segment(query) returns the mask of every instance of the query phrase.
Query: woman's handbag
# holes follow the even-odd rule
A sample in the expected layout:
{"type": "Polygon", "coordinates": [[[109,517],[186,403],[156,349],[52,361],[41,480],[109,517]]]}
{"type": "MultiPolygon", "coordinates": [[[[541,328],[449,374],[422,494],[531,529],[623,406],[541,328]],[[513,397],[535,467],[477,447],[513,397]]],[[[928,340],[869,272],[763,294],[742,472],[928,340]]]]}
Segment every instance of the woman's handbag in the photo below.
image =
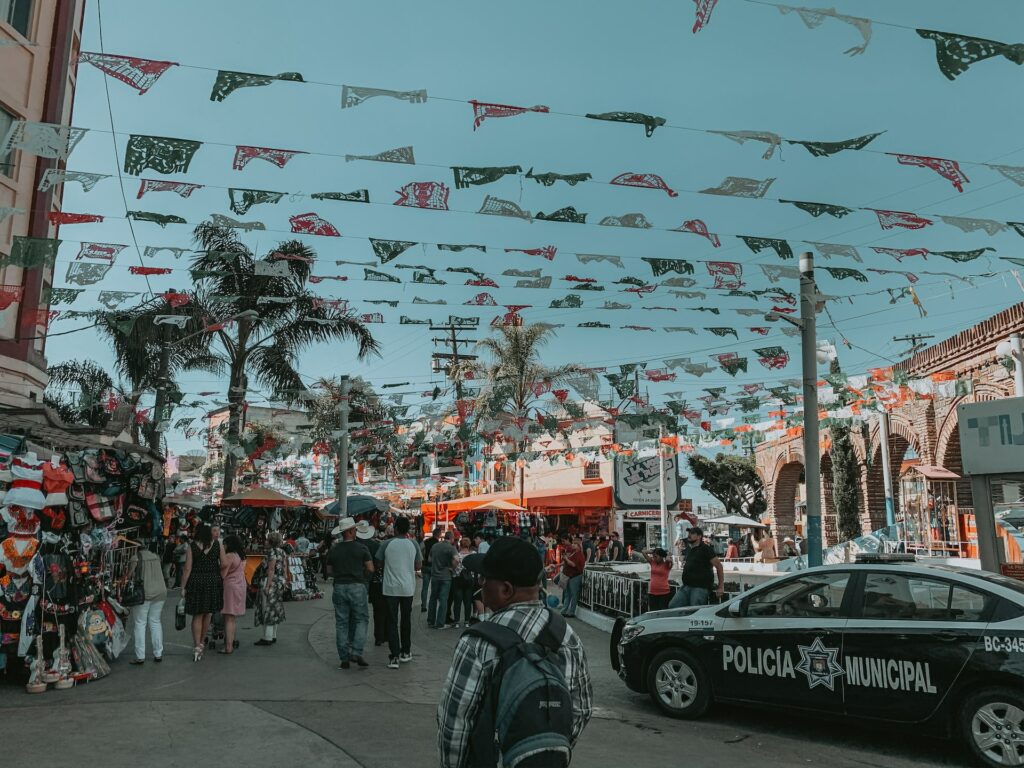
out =
{"type": "Polygon", "coordinates": [[[129,608],[141,605],[145,602],[145,593],[144,580],[141,566],[141,562],[137,562],[133,576],[125,584],[120,597],[120,602],[122,606],[129,608]]]}
{"type": "Polygon", "coordinates": [[[184,598],[178,601],[175,612],[175,627],[178,631],[185,629],[186,623],[185,603],[184,598]]]}

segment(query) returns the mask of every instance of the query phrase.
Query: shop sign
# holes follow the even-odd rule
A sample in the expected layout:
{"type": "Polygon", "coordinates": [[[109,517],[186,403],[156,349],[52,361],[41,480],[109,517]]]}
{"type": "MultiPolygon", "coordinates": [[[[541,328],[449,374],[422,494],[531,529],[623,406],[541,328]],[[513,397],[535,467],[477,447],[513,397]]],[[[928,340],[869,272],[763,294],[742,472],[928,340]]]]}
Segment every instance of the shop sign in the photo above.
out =
{"type": "Polygon", "coordinates": [[[957,406],[962,460],[965,474],[972,475],[1019,472],[1024,465],[1024,398],[1016,397],[957,406]]]}
{"type": "Polygon", "coordinates": [[[678,509],[680,511],[692,514],[693,512],[693,500],[684,498],[680,500],[678,509]]]}
{"type": "MultiPolygon", "coordinates": [[[[617,459],[615,463],[614,489],[616,506],[620,508],[649,508],[653,506],[660,506],[660,489],[659,456],[651,456],[638,459],[617,459]]],[[[672,508],[678,504],[680,493],[678,474],[677,456],[664,457],[665,507],[672,508]]]]}
{"type": "Polygon", "coordinates": [[[1024,563],[1002,563],[1000,566],[1000,571],[1003,576],[1020,580],[1024,580],[1024,563]]]}
{"type": "Polygon", "coordinates": [[[633,520],[656,521],[660,522],[661,514],[659,509],[633,509],[629,510],[625,510],[623,514],[623,519],[628,520],[633,520]]]}

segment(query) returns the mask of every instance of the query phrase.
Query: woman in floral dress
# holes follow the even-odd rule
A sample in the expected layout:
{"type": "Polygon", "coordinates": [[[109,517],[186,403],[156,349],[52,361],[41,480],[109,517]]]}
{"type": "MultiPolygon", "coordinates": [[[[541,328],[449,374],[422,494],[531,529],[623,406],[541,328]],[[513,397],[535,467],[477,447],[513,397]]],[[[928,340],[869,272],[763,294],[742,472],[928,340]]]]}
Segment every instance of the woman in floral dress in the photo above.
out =
{"type": "Polygon", "coordinates": [[[267,556],[266,577],[256,601],[255,624],[264,626],[264,636],[254,644],[265,647],[277,642],[277,625],[285,620],[285,612],[283,604],[284,593],[287,588],[287,555],[282,548],[282,535],[275,531],[268,535],[269,552],[267,556]]]}

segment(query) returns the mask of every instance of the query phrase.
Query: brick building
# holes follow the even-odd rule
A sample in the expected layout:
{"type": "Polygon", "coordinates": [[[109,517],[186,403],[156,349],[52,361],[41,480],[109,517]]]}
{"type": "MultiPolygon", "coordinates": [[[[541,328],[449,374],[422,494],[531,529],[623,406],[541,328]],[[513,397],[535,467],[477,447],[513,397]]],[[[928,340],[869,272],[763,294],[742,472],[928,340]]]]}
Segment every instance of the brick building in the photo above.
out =
{"type": "MultiPolygon", "coordinates": [[[[17,120],[69,125],[75,86],[74,62],[79,51],[85,0],[9,0],[0,3],[0,142],[17,120]]],[[[40,402],[47,381],[44,333],[49,306],[47,296],[53,269],[0,267],[0,405],[27,407],[40,402]]],[[[0,253],[9,255],[14,236],[57,237],[57,228],[48,221],[48,213],[60,210],[61,184],[41,192],[39,185],[47,169],[57,168],[56,161],[19,150],[0,155],[0,208],[20,209],[11,216],[0,216],[0,253]]]]}
{"type": "MultiPolygon", "coordinates": [[[[995,352],[996,345],[1014,332],[1024,333],[1024,303],[1019,303],[984,321],[898,363],[894,368],[913,378],[940,372],[950,372],[973,381],[973,394],[961,397],[940,397],[912,400],[890,412],[888,448],[893,477],[893,496],[897,511],[900,507],[900,470],[906,460],[914,460],[922,465],[942,467],[962,476],[962,468],[956,408],[960,404],[1013,396],[1013,378],[995,352]]],[[[757,471],[764,481],[768,508],[777,534],[781,536],[792,534],[797,521],[797,504],[803,477],[803,437],[796,436],[763,443],[755,448],[757,471]]],[[[878,418],[870,416],[860,431],[854,430],[853,442],[861,470],[860,517],[864,532],[881,529],[885,524],[885,503],[878,418]]],[[[832,498],[831,438],[823,429],[821,459],[823,538],[826,544],[837,543],[836,514],[832,498]]],[[[969,480],[956,481],[955,501],[961,512],[973,506],[969,480]]]]}

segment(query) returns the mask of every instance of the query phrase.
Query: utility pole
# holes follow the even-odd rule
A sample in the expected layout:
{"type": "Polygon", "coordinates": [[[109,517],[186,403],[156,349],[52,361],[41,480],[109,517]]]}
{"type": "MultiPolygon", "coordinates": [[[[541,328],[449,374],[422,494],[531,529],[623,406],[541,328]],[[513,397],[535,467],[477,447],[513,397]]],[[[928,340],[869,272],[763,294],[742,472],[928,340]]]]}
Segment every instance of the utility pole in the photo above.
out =
{"type": "Polygon", "coordinates": [[[348,375],[340,376],[340,391],[338,409],[340,416],[340,438],[338,446],[338,476],[336,484],[339,509],[339,519],[347,518],[347,498],[349,451],[349,419],[350,407],[349,396],[351,383],[348,375]]]}
{"type": "Polygon", "coordinates": [[[169,366],[171,346],[168,337],[168,329],[165,324],[161,331],[160,359],[155,391],[154,409],[152,423],[152,429],[149,436],[149,447],[155,453],[159,454],[161,433],[158,428],[163,417],[163,412],[168,400],[167,391],[170,385],[169,372],[169,366]]]}
{"type": "Polygon", "coordinates": [[[658,442],[657,446],[659,461],[659,498],[661,529],[661,547],[667,550],[668,538],[668,514],[666,500],[665,471],[665,463],[664,446],[662,442],[664,435],[663,425],[659,422],[658,442]]]}
{"type": "Polygon", "coordinates": [[[802,347],[802,380],[804,415],[804,447],[808,558],[808,563],[811,567],[822,564],[821,495],[817,377],[816,313],[817,294],[814,271],[814,261],[812,252],[804,252],[800,258],[800,307],[802,347]]]}
{"type": "Polygon", "coordinates": [[[881,459],[883,479],[886,520],[886,526],[895,526],[895,516],[891,462],[889,442],[889,419],[887,411],[882,406],[879,411],[879,436],[881,451],[881,459]]]}
{"type": "Polygon", "coordinates": [[[461,361],[477,360],[477,356],[459,352],[461,345],[476,344],[475,339],[459,338],[459,334],[476,330],[475,326],[454,323],[455,318],[449,318],[450,322],[446,325],[430,326],[430,331],[440,331],[448,334],[446,338],[431,338],[435,345],[445,345],[451,352],[436,352],[432,354],[433,369],[437,372],[443,372],[454,381],[456,396],[456,409],[458,417],[458,434],[462,455],[464,493],[468,494],[469,465],[468,460],[468,433],[466,429],[464,414],[462,373],[459,369],[461,361]]]}
{"type": "Polygon", "coordinates": [[[925,346],[922,342],[926,340],[935,338],[934,335],[922,334],[910,334],[906,336],[896,337],[892,337],[894,342],[910,342],[911,346],[907,353],[909,355],[913,355],[925,346]]]}

